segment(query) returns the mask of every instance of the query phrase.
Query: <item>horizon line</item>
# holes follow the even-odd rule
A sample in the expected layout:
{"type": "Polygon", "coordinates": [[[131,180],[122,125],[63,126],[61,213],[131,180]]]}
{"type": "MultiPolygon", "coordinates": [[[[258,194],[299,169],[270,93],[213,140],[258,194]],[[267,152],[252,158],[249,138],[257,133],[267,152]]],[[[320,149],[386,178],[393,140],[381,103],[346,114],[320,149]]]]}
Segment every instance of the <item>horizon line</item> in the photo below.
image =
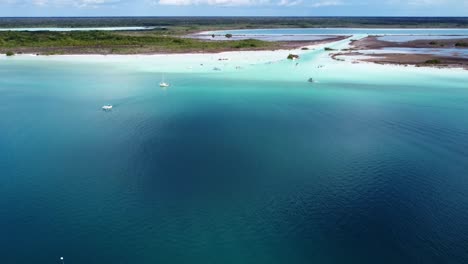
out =
{"type": "Polygon", "coordinates": [[[135,17],[150,18],[276,18],[338,18],[468,18],[468,16],[406,16],[402,15],[398,16],[348,16],[350,15],[342,16],[333,15],[327,16],[283,16],[273,15],[251,16],[234,16],[229,15],[219,16],[208,16],[210,15],[200,16],[195,15],[187,16],[182,16],[174,15],[170,16],[160,15],[150,16],[144,15],[138,16],[140,15],[124,16],[106,15],[98,16],[94,15],[92,16],[0,16],[0,20],[2,18],[131,18],[135,17]]]}

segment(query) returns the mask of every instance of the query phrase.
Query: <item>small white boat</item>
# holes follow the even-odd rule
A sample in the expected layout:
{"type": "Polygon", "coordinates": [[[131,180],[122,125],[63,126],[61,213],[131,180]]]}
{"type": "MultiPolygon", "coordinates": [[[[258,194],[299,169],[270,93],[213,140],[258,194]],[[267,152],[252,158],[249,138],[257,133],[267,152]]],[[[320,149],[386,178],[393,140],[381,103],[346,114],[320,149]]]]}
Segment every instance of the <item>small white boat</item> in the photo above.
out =
{"type": "Polygon", "coordinates": [[[161,87],[166,88],[164,87],[169,87],[170,85],[169,84],[165,82],[162,82],[158,85],[161,87]]]}
{"type": "Polygon", "coordinates": [[[165,88],[169,87],[170,85],[170,84],[164,81],[164,74],[162,77],[162,80],[159,84],[160,87],[165,88]]]}
{"type": "Polygon", "coordinates": [[[111,105],[104,105],[103,107],[102,105],[102,110],[107,111],[112,110],[113,106],[111,105]]]}

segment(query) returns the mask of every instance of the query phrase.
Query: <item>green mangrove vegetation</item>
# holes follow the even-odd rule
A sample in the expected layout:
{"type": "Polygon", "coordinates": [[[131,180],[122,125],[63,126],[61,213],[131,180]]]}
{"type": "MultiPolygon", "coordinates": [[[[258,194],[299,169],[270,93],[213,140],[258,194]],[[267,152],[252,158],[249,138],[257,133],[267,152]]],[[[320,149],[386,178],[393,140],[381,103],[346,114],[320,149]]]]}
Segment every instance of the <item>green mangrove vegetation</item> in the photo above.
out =
{"type": "Polygon", "coordinates": [[[76,17],[72,18],[62,17],[32,17],[24,18],[6,17],[0,18],[0,27],[10,28],[17,27],[114,27],[137,26],[157,26],[166,27],[172,30],[176,29],[180,31],[190,32],[217,29],[234,29],[293,27],[299,28],[314,27],[345,27],[352,28],[356,27],[377,28],[392,28],[396,27],[405,28],[468,28],[468,17],[236,17],[231,17],[76,17]]]}
{"type": "Polygon", "coordinates": [[[126,32],[92,31],[52,32],[46,31],[32,32],[0,31],[0,50],[4,53],[7,51],[30,53],[39,53],[43,54],[54,53],[58,54],[71,53],[97,53],[106,54],[110,53],[123,54],[170,52],[174,53],[191,51],[196,52],[213,52],[226,50],[259,49],[275,49],[279,47],[278,43],[269,42],[251,39],[241,40],[219,41],[207,41],[163,34],[159,32],[126,32]]]}
{"type": "Polygon", "coordinates": [[[299,59],[299,55],[293,54],[289,54],[287,57],[287,59],[294,60],[295,59],[299,59]]]}
{"type": "Polygon", "coordinates": [[[439,64],[442,62],[440,60],[436,59],[433,59],[425,61],[426,64],[439,64]]]}

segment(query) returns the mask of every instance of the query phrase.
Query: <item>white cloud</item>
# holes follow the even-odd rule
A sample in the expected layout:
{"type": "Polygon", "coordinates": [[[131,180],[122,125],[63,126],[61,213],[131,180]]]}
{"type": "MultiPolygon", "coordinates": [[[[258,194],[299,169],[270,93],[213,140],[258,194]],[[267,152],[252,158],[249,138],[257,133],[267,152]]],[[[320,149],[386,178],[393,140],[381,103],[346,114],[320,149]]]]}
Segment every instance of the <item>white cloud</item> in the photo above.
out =
{"type": "Polygon", "coordinates": [[[279,6],[286,6],[286,7],[299,5],[300,4],[304,1],[300,0],[291,0],[293,1],[287,0],[279,0],[281,1],[276,4],[279,6]]]}
{"type": "Polygon", "coordinates": [[[192,5],[201,5],[224,6],[275,6],[290,7],[300,5],[304,5],[310,7],[316,8],[328,6],[335,6],[344,4],[340,1],[327,0],[325,1],[317,1],[295,0],[157,0],[153,3],[161,5],[187,6],[192,5]]]}
{"type": "MultiPolygon", "coordinates": [[[[342,0],[150,0],[149,3],[156,5],[164,5],[183,6],[198,5],[221,6],[272,6],[291,7],[301,5],[308,7],[315,8],[343,5],[342,0]]],[[[87,7],[97,7],[105,5],[115,5],[124,0],[0,0],[0,4],[5,3],[26,6],[64,6],[87,7]]],[[[412,1],[444,1],[442,0],[409,0],[412,1]]],[[[400,0],[387,0],[390,1],[402,1],[400,0]]]]}
{"type": "Polygon", "coordinates": [[[0,0],[0,4],[4,3],[7,4],[11,4],[23,6],[64,6],[87,7],[98,7],[104,5],[109,5],[116,4],[120,2],[120,0],[0,0]]]}
{"type": "Polygon", "coordinates": [[[174,5],[178,6],[197,5],[204,5],[225,6],[251,6],[268,4],[271,1],[267,0],[160,0],[156,3],[162,5],[174,5]]]}
{"type": "Polygon", "coordinates": [[[456,4],[458,0],[388,0],[386,4],[405,6],[419,6],[426,7],[442,5],[449,4],[456,4]]]}
{"type": "Polygon", "coordinates": [[[116,4],[120,2],[120,0],[75,0],[70,2],[73,2],[73,5],[80,7],[95,7],[105,5],[109,5],[116,4]]]}
{"type": "Polygon", "coordinates": [[[343,5],[345,4],[341,1],[322,1],[318,2],[315,2],[310,5],[311,7],[320,8],[318,7],[335,6],[343,5]]]}
{"type": "Polygon", "coordinates": [[[410,5],[414,5],[419,6],[424,5],[422,6],[433,5],[439,5],[444,4],[447,2],[444,0],[411,0],[407,2],[410,5]]]}
{"type": "Polygon", "coordinates": [[[32,0],[32,3],[35,5],[39,6],[43,6],[47,5],[48,1],[49,0],[32,0]]]}

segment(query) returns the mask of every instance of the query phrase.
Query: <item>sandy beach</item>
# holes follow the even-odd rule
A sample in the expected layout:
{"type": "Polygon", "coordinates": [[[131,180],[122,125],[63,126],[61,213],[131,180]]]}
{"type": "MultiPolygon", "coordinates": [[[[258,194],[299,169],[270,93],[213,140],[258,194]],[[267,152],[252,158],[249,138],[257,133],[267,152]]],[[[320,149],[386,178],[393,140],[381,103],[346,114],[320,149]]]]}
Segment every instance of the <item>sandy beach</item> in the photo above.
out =
{"type": "MultiPolygon", "coordinates": [[[[352,81],[365,83],[367,79],[362,77],[363,72],[377,76],[387,76],[394,75],[396,78],[390,78],[392,83],[399,84],[411,82],[411,73],[434,74],[435,71],[453,76],[454,80],[458,80],[459,72],[464,72],[463,67],[413,67],[414,60],[419,55],[400,55],[404,58],[409,60],[404,63],[393,63],[386,60],[379,61],[377,57],[372,59],[357,52],[336,55],[336,51],[324,51],[325,47],[330,47],[337,51],[350,49],[350,38],[330,43],[311,45],[307,46],[307,50],[300,48],[284,50],[266,51],[233,51],[217,53],[157,54],[149,55],[145,54],[133,55],[55,55],[45,56],[30,54],[24,54],[11,57],[0,56],[0,60],[44,62],[71,64],[71,63],[97,65],[113,68],[135,70],[143,72],[153,72],[157,74],[166,73],[209,74],[214,77],[224,78],[270,80],[304,82],[310,78],[316,78],[323,83],[338,82],[340,77],[352,81]],[[294,61],[286,59],[289,54],[298,54],[301,58],[294,61]],[[401,74],[408,76],[404,81],[397,77],[401,74]]],[[[373,82],[380,83],[388,82],[389,78],[376,78],[373,82]]],[[[421,81],[420,77],[415,80],[421,81]]]]}

